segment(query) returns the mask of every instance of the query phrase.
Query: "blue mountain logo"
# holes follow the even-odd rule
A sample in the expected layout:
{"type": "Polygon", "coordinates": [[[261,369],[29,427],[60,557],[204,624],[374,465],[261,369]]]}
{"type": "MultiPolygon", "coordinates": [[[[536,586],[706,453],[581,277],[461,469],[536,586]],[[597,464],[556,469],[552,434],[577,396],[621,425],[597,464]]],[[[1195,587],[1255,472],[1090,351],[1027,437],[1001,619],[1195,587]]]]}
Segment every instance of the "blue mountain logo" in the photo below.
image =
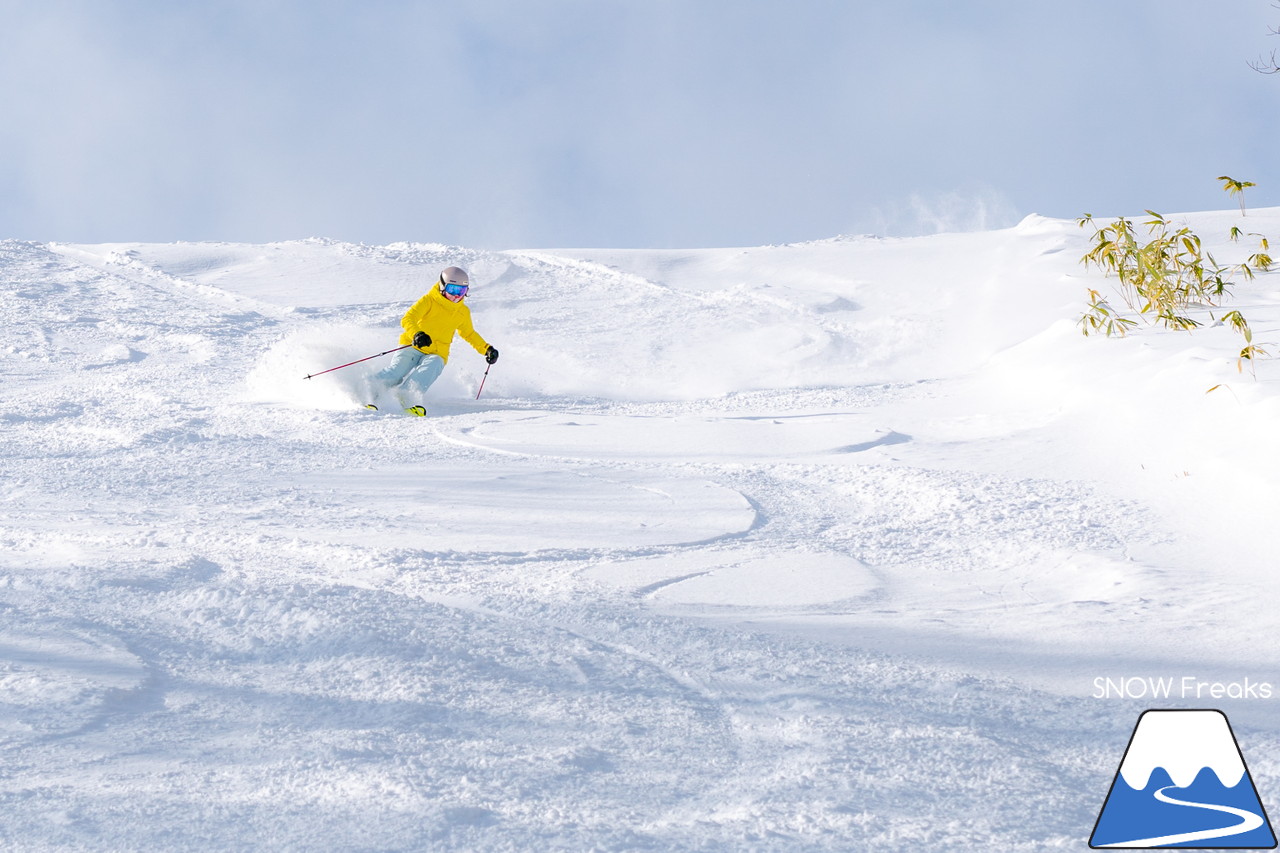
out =
{"type": "Polygon", "coordinates": [[[1091,848],[1274,849],[1278,843],[1226,716],[1218,710],[1150,710],[1141,714],[1088,843],[1091,848]]]}

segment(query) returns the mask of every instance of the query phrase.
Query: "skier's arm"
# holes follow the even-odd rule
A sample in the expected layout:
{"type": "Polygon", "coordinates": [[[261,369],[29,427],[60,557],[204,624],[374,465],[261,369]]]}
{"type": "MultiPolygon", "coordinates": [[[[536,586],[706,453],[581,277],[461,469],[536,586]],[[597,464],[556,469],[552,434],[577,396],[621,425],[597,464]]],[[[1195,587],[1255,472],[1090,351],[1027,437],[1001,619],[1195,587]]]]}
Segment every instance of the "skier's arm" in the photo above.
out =
{"type": "Polygon", "coordinates": [[[491,348],[487,341],[474,330],[472,323],[468,314],[463,320],[458,330],[458,334],[480,354],[485,355],[491,348]]]}
{"type": "Polygon", "coordinates": [[[407,345],[411,344],[421,351],[425,351],[430,345],[430,337],[422,331],[432,307],[427,296],[423,296],[402,316],[401,325],[404,330],[399,339],[401,344],[407,345]],[[425,343],[421,339],[425,337],[427,339],[425,343]]]}
{"type": "Polygon", "coordinates": [[[403,329],[408,333],[413,334],[421,329],[421,322],[430,309],[429,295],[425,295],[418,300],[405,314],[402,318],[401,323],[403,329]]]}

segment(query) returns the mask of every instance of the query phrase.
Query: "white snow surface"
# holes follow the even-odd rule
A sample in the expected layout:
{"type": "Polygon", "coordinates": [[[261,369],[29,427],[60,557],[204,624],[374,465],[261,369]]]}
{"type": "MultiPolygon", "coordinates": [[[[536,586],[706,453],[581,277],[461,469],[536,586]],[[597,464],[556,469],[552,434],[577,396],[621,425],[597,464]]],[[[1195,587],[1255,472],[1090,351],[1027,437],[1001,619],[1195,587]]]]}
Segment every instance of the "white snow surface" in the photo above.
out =
{"type": "MultiPolygon", "coordinates": [[[[1078,263],[1089,237],[1073,223],[1032,216],[1011,230],[908,239],[840,238],[795,245],[691,251],[594,250],[482,251],[434,244],[358,245],[320,239],[276,244],[73,245],[0,241],[0,846],[25,850],[1082,850],[1144,701],[1093,698],[1095,676],[1169,676],[1279,682],[1274,527],[1280,512],[1280,361],[1236,368],[1241,338],[1199,308],[1193,335],[1143,327],[1124,339],[1083,338],[1076,327],[1088,287],[1115,287],[1078,263]],[[382,358],[306,380],[303,376],[396,346],[400,316],[447,264],[469,269],[475,327],[502,352],[476,401],[484,361],[461,340],[421,419],[363,409],[382,358]]],[[[1228,710],[1264,801],[1277,790],[1280,723],[1272,701],[1192,698],[1180,704],[1228,710]]],[[[1226,239],[1229,227],[1280,236],[1280,208],[1183,215],[1223,261],[1252,251],[1226,239]]],[[[1234,294],[1261,347],[1280,354],[1280,274],[1264,273],[1234,294]]]]}

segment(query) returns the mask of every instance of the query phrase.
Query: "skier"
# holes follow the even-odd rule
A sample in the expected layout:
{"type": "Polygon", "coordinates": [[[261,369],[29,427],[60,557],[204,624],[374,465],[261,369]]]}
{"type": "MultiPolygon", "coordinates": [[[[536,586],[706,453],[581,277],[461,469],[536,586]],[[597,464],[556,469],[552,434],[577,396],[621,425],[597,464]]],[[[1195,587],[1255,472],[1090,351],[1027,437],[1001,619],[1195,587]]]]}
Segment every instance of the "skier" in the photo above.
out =
{"type": "Polygon", "coordinates": [[[376,379],[388,386],[407,412],[419,416],[425,416],[424,393],[441,374],[448,359],[451,344],[456,332],[482,355],[490,366],[498,360],[498,351],[474,331],[469,307],[462,302],[469,290],[469,276],[463,269],[452,266],[443,270],[431,291],[416,301],[400,321],[403,328],[399,343],[411,347],[398,351],[389,366],[375,374],[376,379]]]}

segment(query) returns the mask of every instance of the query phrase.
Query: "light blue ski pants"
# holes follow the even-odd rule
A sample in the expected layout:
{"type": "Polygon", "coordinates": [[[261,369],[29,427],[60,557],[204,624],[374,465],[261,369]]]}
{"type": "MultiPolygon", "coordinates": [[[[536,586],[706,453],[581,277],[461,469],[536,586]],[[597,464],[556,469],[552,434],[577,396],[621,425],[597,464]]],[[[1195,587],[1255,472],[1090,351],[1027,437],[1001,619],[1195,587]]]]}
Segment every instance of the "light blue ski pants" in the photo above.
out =
{"type": "Polygon", "coordinates": [[[446,363],[440,356],[424,354],[415,348],[409,348],[398,351],[387,367],[375,374],[375,378],[383,382],[395,392],[404,404],[423,404],[426,390],[440,377],[446,363]]]}

